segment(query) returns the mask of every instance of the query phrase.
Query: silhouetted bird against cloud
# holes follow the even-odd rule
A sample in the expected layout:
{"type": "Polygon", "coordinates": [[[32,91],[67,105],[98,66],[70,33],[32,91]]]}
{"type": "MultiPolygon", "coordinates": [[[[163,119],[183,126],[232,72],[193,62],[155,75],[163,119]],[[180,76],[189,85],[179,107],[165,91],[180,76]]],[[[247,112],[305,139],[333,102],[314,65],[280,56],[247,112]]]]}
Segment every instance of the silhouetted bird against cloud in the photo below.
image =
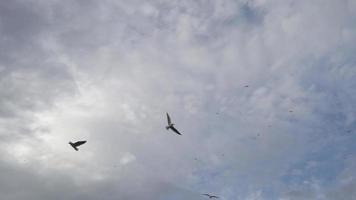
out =
{"type": "Polygon", "coordinates": [[[245,85],[244,87],[249,87],[249,85],[245,85]]]}
{"type": "Polygon", "coordinates": [[[206,194],[201,194],[207,196],[211,199],[212,198],[220,198],[218,196],[206,194]]]}
{"type": "Polygon", "coordinates": [[[77,152],[78,150],[78,148],[77,147],[86,143],[86,141],[78,141],[74,143],[70,142],[69,143],[77,152]]]}
{"type": "Polygon", "coordinates": [[[166,126],[166,127],[167,130],[171,129],[172,130],[176,133],[180,135],[182,134],[175,128],[173,123],[171,121],[170,117],[168,113],[166,113],[167,116],[168,126],[166,126]]]}

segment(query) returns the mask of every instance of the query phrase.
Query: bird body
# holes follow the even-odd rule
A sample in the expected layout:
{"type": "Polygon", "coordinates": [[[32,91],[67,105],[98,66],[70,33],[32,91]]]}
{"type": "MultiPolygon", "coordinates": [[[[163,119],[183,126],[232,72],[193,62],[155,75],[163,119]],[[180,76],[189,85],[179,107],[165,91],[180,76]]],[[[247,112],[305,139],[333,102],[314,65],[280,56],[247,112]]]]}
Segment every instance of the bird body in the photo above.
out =
{"type": "Polygon", "coordinates": [[[170,129],[173,130],[176,134],[181,135],[181,133],[175,128],[173,122],[172,124],[171,119],[168,113],[166,113],[167,117],[168,126],[167,124],[166,129],[168,130],[170,129]]]}
{"type": "Polygon", "coordinates": [[[77,147],[86,143],[86,141],[78,141],[74,143],[70,142],[69,143],[77,152],[79,149],[77,147]]]}

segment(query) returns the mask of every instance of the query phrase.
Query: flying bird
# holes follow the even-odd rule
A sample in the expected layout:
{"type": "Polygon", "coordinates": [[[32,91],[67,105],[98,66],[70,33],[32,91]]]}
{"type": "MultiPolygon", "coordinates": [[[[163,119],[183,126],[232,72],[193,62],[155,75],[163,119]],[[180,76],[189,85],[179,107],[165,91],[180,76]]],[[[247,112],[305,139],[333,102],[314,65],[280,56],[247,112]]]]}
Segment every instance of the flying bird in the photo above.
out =
{"type": "Polygon", "coordinates": [[[208,199],[215,198],[220,198],[218,196],[206,194],[201,194],[204,195],[208,197],[210,198],[208,199]]]}
{"type": "Polygon", "coordinates": [[[171,129],[172,130],[179,135],[181,135],[181,133],[175,128],[173,123],[171,121],[170,117],[168,113],[166,113],[167,116],[168,126],[166,126],[167,131],[168,130],[171,129]]]}
{"type": "Polygon", "coordinates": [[[77,152],[78,150],[78,148],[77,147],[86,143],[86,141],[78,141],[74,143],[70,142],[69,143],[77,152]]]}

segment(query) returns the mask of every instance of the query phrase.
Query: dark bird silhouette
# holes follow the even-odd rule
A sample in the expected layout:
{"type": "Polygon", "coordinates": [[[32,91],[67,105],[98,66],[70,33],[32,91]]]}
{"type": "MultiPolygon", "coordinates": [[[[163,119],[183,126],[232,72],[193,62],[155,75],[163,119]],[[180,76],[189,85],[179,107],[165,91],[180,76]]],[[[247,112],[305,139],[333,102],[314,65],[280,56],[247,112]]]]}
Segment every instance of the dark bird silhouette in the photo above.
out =
{"type": "Polygon", "coordinates": [[[78,150],[78,148],[77,147],[86,143],[86,141],[78,141],[74,143],[70,142],[69,143],[77,152],[78,150]]]}
{"type": "Polygon", "coordinates": [[[210,198],[210,199],[213,198],[220,198],[218,196],[206,194],[201,194],[204,195],[210,198]]]}
{"type": "Polygon", "coordinates": [[[167,116],[168,126],[166,126],[167,131],[168,130],[171,129],[172,130],[179,135],[181,135],[181,133],[175,128],[173,123],[171,121],[170,117],[168,113],[166,113],[167,116]]]}
{"type": "Polygon", "coordinates": [[[243,86],[246,87],[246,88],[250,86],[248,85],[243,86]]]}

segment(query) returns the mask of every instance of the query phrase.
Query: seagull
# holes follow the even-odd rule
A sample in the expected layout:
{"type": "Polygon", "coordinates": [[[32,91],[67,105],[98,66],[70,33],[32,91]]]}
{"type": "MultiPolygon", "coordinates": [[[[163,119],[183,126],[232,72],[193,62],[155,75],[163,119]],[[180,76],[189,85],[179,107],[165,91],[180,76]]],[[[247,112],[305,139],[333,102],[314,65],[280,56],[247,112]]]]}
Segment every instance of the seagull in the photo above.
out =
{"type": "Polygon", "coordinates": [[[206,194],[201,194],[207,196],[211,199],[212,198],[220,198],[218,196],[206,194]]]}
{"type": "Polygon", "coordinates": [[[171,121],[170,117],[168,113],[166,113],[167,116],[168,126],[166,126],[167,131],[168,130],[171,129],[172,130],[179,135],[181,135],[181,133],[179,133],[179,131],[175,128],[173,123],[171,123],[171,121]]]}
{"type": "Polygon", "coordinates": [[[78,141],[74,143],[70,142],[69,143],[77,152],[78,150],[78,148],[77,147],[86,143],[86,141],[78,141]]]}

